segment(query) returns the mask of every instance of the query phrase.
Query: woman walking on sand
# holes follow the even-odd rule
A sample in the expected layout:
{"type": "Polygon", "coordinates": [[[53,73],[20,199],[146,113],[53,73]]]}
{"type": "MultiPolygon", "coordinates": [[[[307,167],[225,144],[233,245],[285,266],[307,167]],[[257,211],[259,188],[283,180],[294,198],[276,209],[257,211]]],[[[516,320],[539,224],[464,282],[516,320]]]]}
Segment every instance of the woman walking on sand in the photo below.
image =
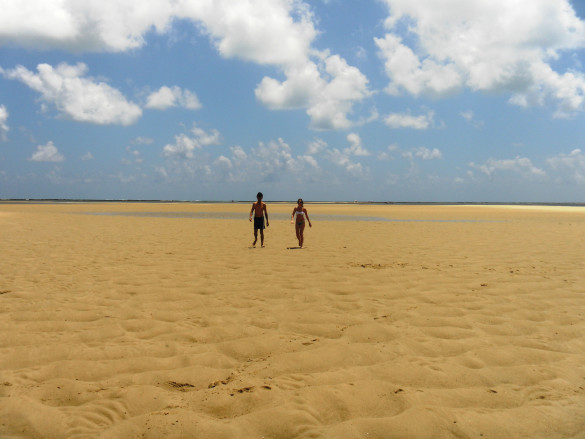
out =
{"type": "Polygon", "coordinates": [[[308,222],[310,227],[312,227],[307,211],[303,206],[303,201],[300,197],[297,202],[297,206],[293,210],[291,218],[291,223],[295,223],[295,229],[300,249],[303,247],[304,237],[303,233],[305,226],[305,217],[308,222]]]}

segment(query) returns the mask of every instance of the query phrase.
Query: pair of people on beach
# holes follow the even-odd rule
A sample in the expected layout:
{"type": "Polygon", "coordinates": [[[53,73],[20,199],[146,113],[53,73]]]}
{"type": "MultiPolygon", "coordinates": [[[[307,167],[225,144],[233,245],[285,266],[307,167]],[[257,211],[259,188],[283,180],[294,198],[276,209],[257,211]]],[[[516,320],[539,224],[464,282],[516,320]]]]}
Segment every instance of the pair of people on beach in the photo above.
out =
{"type": "MultiPolygon", "coordinates": [[[[266,218],[266,227],[269,226],[268,214],[266,204],[262,201],[263,195],[260,191],[257,195],[257,202],[253,203],[251,208],[249,220],[254,220],[254,241],[252,245],[255,247],[258,237],[258,231],[260,231],[261,241],[261,246],[264,247],[264,218],[266,218]]],[[[300,197],[297,202],[297,206],[293,210],[291,217],[291,224],[295,224],[295,230],[299,245],[299,249],[303,247],[304,240],[305,218],[309,225],[309,227],[312,227],[307,211],[303,204],[303,201],[300,197]]]]}

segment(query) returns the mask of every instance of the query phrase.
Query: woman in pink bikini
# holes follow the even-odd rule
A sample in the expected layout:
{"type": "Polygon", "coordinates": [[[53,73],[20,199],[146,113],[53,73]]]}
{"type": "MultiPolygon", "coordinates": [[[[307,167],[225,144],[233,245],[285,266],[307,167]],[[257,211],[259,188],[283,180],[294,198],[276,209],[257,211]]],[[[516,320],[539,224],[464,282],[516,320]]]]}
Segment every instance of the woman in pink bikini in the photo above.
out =
{"type": "Polygon", "coordinates": [[[303,246],[304,238],[303,234],[305,226],[305,217],[308,222],[310,227],[312,227],[307,211],[303,206],[303,200],[299,198],[297,202],[298,204],[293,210],[291,218],[291,224],[295,223],[295,229],[297,238],[299,243],[299,247],[302,248],[303,246]]]}

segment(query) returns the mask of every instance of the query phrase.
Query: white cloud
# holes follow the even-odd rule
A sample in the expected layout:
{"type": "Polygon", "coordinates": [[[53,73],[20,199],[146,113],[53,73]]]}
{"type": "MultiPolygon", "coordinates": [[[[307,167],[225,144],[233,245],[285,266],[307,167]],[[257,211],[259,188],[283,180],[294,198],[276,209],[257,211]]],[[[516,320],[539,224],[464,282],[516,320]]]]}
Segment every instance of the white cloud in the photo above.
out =
{"type": "Polygon", "coordinates": [[[323,63],[317,63],[307,60],[302,65],[284,69],[287,79],[281,82],[269,77],[264,77],[256,90],[256,97],[267,106],[274,109],[285,109],[306,108],[307,113],[311,118],[312,127],[319,130],[340,129],[347,129],[354,124],[348,119],[348,115],[352,110],[354,102],[358,102],[372,94],[368,89],[368,79],[355,67],[349,66],[345,60],[337,55],[326,56],[323,63]]]}
{"type": "Polygon", "coordinates": [[[275,79],[268,77],[264,77],[258,86],[255,91],[256,97],[271,109],[299,109],[309,106],[312,98],[318,94],[320,90],[325,87],[325,82],[321,77],[318,67],[315,63],[306,61],[300,65],[296,65],[287,69],[286,73],[287,79],[281,82],[275,79]]]}
{"type": "Polygon", "coordinates": [[[399,151],[399,147],[395,144],[393,144],[388,146],[385,150],[381,152],[377,155],[377,159],[380,161],[393,160],[393,156],[395,152],[399,151]]]}
{"type": "Polygon", "coordinates": [[[477,128],[481,128],[484,124],[483,121],[479,121],[475,119],[475,115],[473,111],[471,110],[467,110],[466,111],[462,111],[459,115],[468,123],[477,128]]]}
{"type": "Polygon", "coordinates": [[[177,86],[171,87],[163,86],[158,90],[150,94],[147,98],[146,108],[161,110],[179,106],[188,109],[194,110],[198,109],[202,106],[197,97],[196,94],[188,90],[184,90],[177,86]]]}
{"type": "Polygon", "coordinates": [[[554,171],[558,173],[559,180],[568,180],[582,184],[585,183],[585,154],[579,149],[575,149],[568,154],[562,153],[554,157],[547,159],[547,163],[554,171]]]}
{"type": "Polygon", "coordinates": [[[144,43],[143,34],[154,28],[160,32],[164,31],[172,16],[173,3],[166,0],[150,0],[146,3],[140,2],[109,0],[94,1],[40,0],[3,0],[0,18],[0,44],[9,42],[27,47],[47,49],[58,48],[75,52],[90,51],[110,51],[119,52],[141,47],[144,43]]]}
{"type": "Polygon", "coordinates": [[[360,46],[358,46],[355,52],[356,59],[357,58],[363,60],[367,60],[368,56],[368,52],[367,51],[364,47],[360,46]]]}
{"type": "Polygon", "coordinates": [[[252,148],[250,152],[246,152],[240,145],[230,147],[231,156],[219,155],[206,169],[206,175],[208,179],[232,183],[236,183],[256,181],[277,183],[287,180],[302,182],[315,171],[320,169],[317,160],[309,155],[300,155],[294,156],[291,147],[281,138],[265,143],[260,141],[256,148],[252,148]]]}
{"type": "Polygon", "coordinates": [[[246,153],[241,146],[237,145],[230,148],[234,157],[239,161],[243,161],[247,159],[247,155],[246,153]]]}
{"type": "Polygon", "coordinates": [[[473,111],[471,110],[467,110],[462,112],[461,111],[460,116],[463,118],[468,122],[469,122],[473,121],[474,115],[473,111]]]}
{"type": "Polygon", "coordinates": [[[131,158],[122,158],[121,163],[126,165],[135,164],[139,164],[143,162],[143,159],[139,150],[135,149],[134,150],[132,146],[126,146],[126,151],[130,157],[131,158]]]}
{"type": "Polygon", "coordinates": [[[197,141],[201,146],[219,145],[221,142],[221,134],[215,129],[211,130],[209,133],[202,129],[194,125],[191,131],[194,134],[197,141]]]}
{"type": "Polygon", "coordinates": [[[5,106],[4,105],[0,105],[0,141],[6,141],[7,139],[7,134],[9,130],[9,125],[8,127],[7,121],[9,114],[5,106]]]}
{"type": "Polygon", "coordinates": [[[165,179],[165,180],[169,178],[169,175],[165,167],[156,166],[155,169],[156,174],[158,174],[161,178],[165,179]]]}
{"type": "Polygon", "coordinates": [[[307,154],[311,155],[315,155],[320,153],[322,152],[327,148],[328,144],[324,140],[317,138],[309,142],[307,150],[307,154]]]}
{"type": "Polygon", "coordinates": [[[423,94],[434,95],[445,95],[457,91],[461,86],[461,76],[452,63],[443,65],[430,59],[422,61],[410,48],[402,44],[401,38],[388,33],[384,39],[375,39],[376,44],[380,50],[381,56],[385,61],[386,72],[391,77],[391,82],[387,89],[388,93],[398,95],[401,88],[416,96],[423,94]]]}
{"type": "Polygon", "coordinates": [[[390,32],[384,38],[375,39],[390,80],[388,91],[395,94],[404,91],[417,96],[421,94],[443,96],[465,86],[475,91],[512,93],[511,103],[524,106],[539,105],[552,101],[558,104],[556,116],[563,117],[583,108],[585,97],[585,75],[572,71],[561,73],[554,71],[550,64],[565,51],[585,48],[585,22],[579,19],[568,0],[473,0],[451,0],[445,3],[432,0],[384,0],[390,11],[386,24],[390,32]],[[395,33],[405,23],[409,32],[408,38],[403,39],[395,33]]]}
{"type": "Polygon", "coordinates": [[[65,160],[65,157],[59,153],[58,149],[51,140],[45,145],[41,145],[37,146],[37,150],[32,155],[29,160],[37,162],[61,162],[65,160]]]}
{"type": "Polygon", "coordinates": [[[556,170],[559,170],[565,168],[580,168],[585,169],[585,156],[581,150],[582,149],[575,149],[568,154],[560,154],[547,160],[547,163],[556,170]]]}
{"type": "Polygon", "coordinates": [[[193,124],[191,131],[192,136],[182,133],[176,136],[175,137],[175,144],[167,144],[163,149],[163,156],[168,157],[188,159],[192,159],[195,157],[194,152],[206,146],[213,145],[217,145],[221,143],[221,135],[218,131],[214,129],[209,133],[193,124]]]}
{"type": "Polygon", "coordinates": [[[352,156],[366,156],[371,154],[363,147],[361,139],[356,133],[351,133],[347,136],[347,140],[350,142],[350,146],[341,150],[337,148],[332,148],[325,150],[325,157],[332,163],[345,169],[349,174],[355,178],[367,178],[370,172],[368,168],[360,163],[352,161],[352,156]]]}
{"type": "Polygon", "coordinates": [[[149,138],[140,136],[131,140],[130,143],[134,145],[146,145],[151,144],[155,141],[151,138],[149,138]]]}
{"type": "Polygon", "coordinates": [[[92,152],[88,152],[82,156],[81,159],[83,161],[87,161],[94,160],[94,156],[90,153],[92,152]]]}
{"type": "Polygon", "coordinates": [[[298,160],[306,162],[309,165],[313,168],[315,169],[319,169],[319,165],[316,159],[313,157],[309,155],[305,155],[301,156],[297,156],[298,160]]]}
{"type": "Polygon", "coordinates": [[[220,155],[215,161],[214,163],[219,166],[223,166],[229,169],[230,169],[233,167],[232,163],[230,159],[222,155],[220,155]]]}
{"type": "Polygon", "coordinates": [[[304,59],[312,41],[318,35],[313,24],[311,12],[305,3],[295,0],[202,0],[197,2],[185,1],[177,2],[177,15],[183,18],[188,18],[200,21],[214,42],[221,55],[230,58],[234,57],[263,64],[286,65],[293,65],[304,59]]]}
{"type": "Polygon", "coordinates": [[[324,52],[319,53],[311,48],[311,44],[318,35],[309,6],[300,0],[257,0],[245,1],[223,0],[195,2],[185,2],[178,8],[181,16],[200,21],[214,42],[219,52],[225,57],[242,59],[275,66],[281,70],[285,77],[282,81],[271,77],[264,77],[255,90],[256,98],[271,109],[305,109],[311,120],[311,126],[316,130],[347,129],[353,125],[347,116],[353,111],[353,105],[371,94],[368,88],[368,79],[355,67],[349,66],[343,58],[324,52]]]}
{"type": "Polygon", "coordinates": [[[414,156],[423,160],[427,160],[440,159],[442,158],[442,154],[441,151],[436,148],[434,148],[431,150],[425,147],[417,147],[419,148],[414,148],[412,152],[413,152],[414,156]]]}
{"type": "Polygon", "coordinates": [[[504,171],[518,173],[526,177],[542,177],[546,176],[546,172],[538,167],[534,166],[529,158],[516,156],[514,159],[490,159],[483,164],[470,163],[469,166],[478,170],[489,177],[491,177],[498,171],[504,171]]]}
{"type": "Polygon", "coordinates": [[[100,124],[109,124],[130,125],[137,121],[142,113],[137,105],[129,101],[116,89],[103,82],[96,82],[92,77],[85,77],[87,70],[86,65],[81,63],[74,66],[62,63],[55,68],[47,64],[41,64],[37,65],[38,75],[19,65],[15,69],[2,71],[5,78],[18,80],[40,93],[43,101],[53,104],[61,114],[76,121],[100,124]]]}
{"type": "Polygon", "coordinates": [[[326,158],[336,165],[341,167],[345,169],[348,174],[356,178],[363,178],[369,176],[369,169],[363,166],[361,163],[352,161],[350,155],[345,151],[341,151],[336,148],[334,148],[327,151],[326,158]]]}
{"type": "Polygon", "coordinates": [[[354,102],[359,102],[372,94],[368,89],[368,79],[355,67],[349,66],[345,60],[337,55],[326,57],[325,64],[325,69],[330,79],[318,93],[313,95],[307,113],[312,118],[312,126],[316,129],[346,129],[354,125],[346,118],[352,110],[354,102]]]}
{"type": "MultiPolygon", "coordinates": [[[[311,120],[311,126],[317,130],[346,129],[353,125],[349,118],[353,105],[371,94],[366,77],[356,67],[350,66],[340,56],[318,51],[311,47],[318,34],[310,6],[301,0],[150,0],[146,3],[114,0],[93,0],[78,2],[63,0],[4,0],[0,17],[0,44],[8,42],[35,48],[58,48],[75,52],[92,51],[125,51],[139,48],[145,43],[144,35],[153,29],[160,33],[171,30],[170,24],[176,19],[191,21],[208,35],[218,52],[225,58],[236,58],[261,64],[274,66],[284,74],[283,81],[265,76],[256,89],[256,96],[263,103],[273,109],[305,109],[311,120]]],[[[201,107],[194,93],[183,91],[178,97],[176,89],[164,87],[148,98],[147,108],[163,109],[177,104],[195,109],[201,107]]]]}
{"type": "Polygon", "coordinates": [[[391,128],[408,128],[420,130],[426,130],[432,125],[434,116],[434,112],[430,111],[425,115],[415,116],[408,114],[393,113],[389,115],[384,118],[385,124],[391,128]]]}
{"type": "Polygon", "coordinates": [[[361,116],[359,120],[355,122],[354,126],[362,126],[370,123],[379,119],[379,113],[376,107],[375,106],[370,109],[370,112],[368,116],[361,116]]]}
{"type": "Polygon", "coordinates": [[[252,150],[253,154],[258,160],[260,167],[260,171],[263,176],[268,178],[269,181],[276,180],[279,174],[288,171],[293,171],[300,170],[297,161],[293,158],[291,148],[281,137],[276,141],[271,141],[267,144],[260,142],[257,147],[252,150]]]}
{"type": "Polygon", "coordinates": [[[239,58],[265,64],[290,64],[303,57],[317,33],[314,27],[309,9],[303,2],[295,0],[207,0],[189,1],[149,0],[145,2],[110,0],[69,1],[65,0],[3,0],[0,18],[0,43],[10,43],[37,48],[58,48],[75,52],[90,51],[110,51],[119,52],[140,48],[145,42],[143,35],[154,29],[161,34],[169,29],[169,25],[174,18],[191,20],[201,25],[213,41],[222,56],[239,58]]]}
{"type": "Polygon", "coordinates": [[[370,154],[367,149],[364,148],[362,141],[359,135],[355,133],[351,133],[347,135],[347,139],[350,143],[351,146],[345,150],[347,153],[358,156],[369,156],[370,154]]]}

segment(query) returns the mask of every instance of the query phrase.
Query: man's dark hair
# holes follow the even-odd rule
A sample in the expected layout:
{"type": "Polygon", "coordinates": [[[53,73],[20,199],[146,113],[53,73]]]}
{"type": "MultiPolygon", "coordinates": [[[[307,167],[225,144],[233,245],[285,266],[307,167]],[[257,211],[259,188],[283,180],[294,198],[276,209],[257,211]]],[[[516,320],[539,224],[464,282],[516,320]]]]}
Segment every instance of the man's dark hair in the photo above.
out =
{"type": "Polygon", "coordinates": [[[257,197],[257,199],[259,199],[263,198],[263,196],[262,192],[258,192],[257,197]]]}

